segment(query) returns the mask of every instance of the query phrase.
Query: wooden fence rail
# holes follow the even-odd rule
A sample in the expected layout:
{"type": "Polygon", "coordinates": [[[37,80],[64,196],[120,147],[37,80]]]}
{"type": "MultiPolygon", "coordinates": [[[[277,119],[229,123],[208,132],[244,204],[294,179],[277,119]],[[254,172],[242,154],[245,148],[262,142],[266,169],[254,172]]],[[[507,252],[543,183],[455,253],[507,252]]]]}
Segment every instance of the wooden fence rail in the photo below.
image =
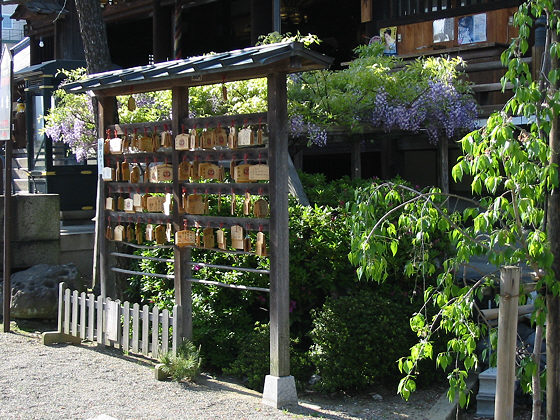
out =
{"type": "Polygon", "coordinates": [[[95,297],[93,294],[79,293],[66,288],[65,282],[60,282],[59,287],[58,332],[102,345],[115,347],[127,352],[139,354],[156,359],[162,354],[169,352],[170,345],[172,354],[176,354],[178,344],[177,323],[178,306],[174,305],[172,314],[166,309],[160,311],[157,305],[150,309],[148,305],[141,306],[137,303],[131,304],[126,301],[122,303],[118,300],[104,299],[100,296],[95,297]]]}

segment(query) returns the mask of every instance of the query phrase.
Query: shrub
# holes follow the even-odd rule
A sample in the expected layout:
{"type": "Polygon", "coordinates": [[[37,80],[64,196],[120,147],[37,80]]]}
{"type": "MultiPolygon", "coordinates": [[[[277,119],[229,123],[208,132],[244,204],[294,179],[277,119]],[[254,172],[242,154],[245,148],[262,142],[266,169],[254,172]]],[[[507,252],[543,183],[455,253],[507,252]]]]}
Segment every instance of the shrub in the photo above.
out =
{"type": "Polygon", "coordinates": [[[186,380],[193,381],[198,376],[202,362],[200,355],[200,347],[197,349],[193,343],[185,339],[181,344],[177,350],[177,356],[167,352],[160,357],[160,362],[163,364],[162,371],[176,381],[186,380]]]}
{"type": "Polygon", "coordinates": [[[322,308],[312,311],[313,327],[310,333],[314,343],[310,352],[310,356],[321,378],[319,388],[324,391],[347,390],[358,390],[376,383],[394,382],[398,376],[396,360],[408,352],[410,347],[415,341],[415,336],[409,328],[409,319],[414,310],[412,305],[406,297],[398,293],[390,299],[386,293],[380,293],[379,287],[372,285],[364,285],[356,288],[350,295],[334,298],[328,298],[322,308]]]}

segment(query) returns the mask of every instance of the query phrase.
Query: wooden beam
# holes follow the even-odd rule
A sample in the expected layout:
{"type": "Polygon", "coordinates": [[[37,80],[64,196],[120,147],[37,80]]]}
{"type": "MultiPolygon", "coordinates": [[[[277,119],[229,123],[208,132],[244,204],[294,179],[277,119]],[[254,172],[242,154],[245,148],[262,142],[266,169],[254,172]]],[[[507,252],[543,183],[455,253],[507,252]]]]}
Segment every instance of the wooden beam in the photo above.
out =
{"type": "Polygon", "coordinates": [[[270,244],[271,248],[270,269],[270,375],[277,377],[290,376],[290,365],[289,348],[290,344],[289,325],[289,283],[288,186],[288,153],[286,73],[275,73],[268,76],[268,103],[269,155],[270,179],[272,192],[270,196],[271,211],[270,220],[270,244]]]}
{"type": "MultiPolygon", "coordinates": [[[[191,248],[174,247],[174,251],[175,269],[174,274],[175,302],[178,307],[178,324],[180,339],[192,339],[192,292],[191,283],[186,280],[193,276],[190,263],[191,257],[191,248]]],[[[180,125],[182,120],[188,117],[188,88],[182,87],[174,87],[172,90],[172,119],[171,126],[174,137],[180,132],[181,127],[180,125]]],[[[183,216],[179,211],[179,204],[182,196],[181,185],[178,179],[179,153],[175,148],[173,143],[172,161],[173,167],[173,221],[175,230],[182,230],[182,224],[183,216]]]]}
{"type": "Polygon", "coordinates": [[[517,330],[517,314],[519,287],[521,272],[520,267],[509,267],[501,268],[500,281],[500,295],[498,325],[497,371],[496,388],[495,409],[494,414],[496,420],[504,420],[513,418],[515,379],[516,381],[515,370],[516,342],[517,330]]]}

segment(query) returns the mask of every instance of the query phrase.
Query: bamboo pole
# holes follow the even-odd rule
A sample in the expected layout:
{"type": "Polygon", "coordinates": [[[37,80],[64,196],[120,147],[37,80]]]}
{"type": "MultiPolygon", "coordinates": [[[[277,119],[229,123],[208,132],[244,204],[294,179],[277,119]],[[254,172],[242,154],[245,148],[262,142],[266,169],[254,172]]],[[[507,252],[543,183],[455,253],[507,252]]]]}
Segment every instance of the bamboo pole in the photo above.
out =
{"type": "Polygon", "coordinates": [[[515,374],[515,360],[517,325],[517,312],[519,285],[521,272],[519,267],[506,266],[501,269],[500,280],[500,299],[498,323],[498,345],[496,393],[495,406],[495,420],[508,420],[513,419],[515,374]]]}

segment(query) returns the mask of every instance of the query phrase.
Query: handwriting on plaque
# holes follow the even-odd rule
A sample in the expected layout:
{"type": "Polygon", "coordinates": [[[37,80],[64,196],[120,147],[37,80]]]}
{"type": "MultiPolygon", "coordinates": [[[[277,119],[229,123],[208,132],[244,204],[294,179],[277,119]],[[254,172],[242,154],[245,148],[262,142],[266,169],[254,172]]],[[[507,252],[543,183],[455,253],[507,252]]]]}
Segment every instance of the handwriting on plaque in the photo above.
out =
{"type": "Polygon", "coordinates": [[[250,181],[254,181],[269,180],[269,166],[264,164],[256,164],[258,165],[254,165],[250,166],[249,170],[248,175],[250,181]]]}
{"type": "Polygon", "coordinates": [[[249,146],[253,144],[254,142],[254,136],[253,132],[251,128],[244,128],[239,131],[237,138],[237,146],[249,146]]]}
{"type": "Polygon", "coordinates": [[[130,182],[132,183],[136,183],[140,182],[141,173],[140,172],[140,168],[137,166],[135,166],[131,169],[130,174],[130,182]]]}
{"type": "Polygon", "coordinates": [[[179,181],[185,181],[189,179],[190,175],[191,168],[191,164],[186,161],[184,161],[179,164],[178,171],[178,175],[179,181]]]}
{"type": "Polygon", "coordinates": [[[241,164],[243,165],[238,165],[233,168],[234,173],[233,177],[235,181],[235,182],[240,183],[250,182],[249,173],[249,168],[252,166],[248,164],[241,164]]]}
{"type": "Polygon", "coordinates": [[[228,143],[228,137],[225,129],[221,128],[215,130],[215,146],[220,147],[227,147],[228,143]]]}
{"type": "Polygon", "coordinates": [[[214,232],[212,228],[208,227],[208,228],[203,229],[203,242],[204,248],[210,249],[215,247],[214,232]]]}
{"type": "Polygon", "coordinates": [[[205,204],[203,196],[199,194],[188,194],[185,207],[186,212],[190,214],[196,214],[200,215],[205,213],[205,204]]]}
{"type": "Polygon", "coordinates": [[[221,171],[219,166],[211,163],[203,163],[199,164],[199,177],[203,179],[207,179],[220,180],[220,175],[221,171]]]}
{"type": "Polygon", "coordinates": [[[156,182],[171,181],[173,180],[173,169],[171,165],[167,164],[162,164],[164,165],[160,165],[156,166],[156,172],[155,176],[156,182]]]}
{"type": "Polygon", "coordinates": [[[105,209],[108,210],[114,211],[116,209],[114,197],[107,197],[105,201],[105,209]]]}
{"type": "Polygon", "coordinates": [[[124,240],[125,230],[124,226],[120,225],[118,225],[114,228],[113,235],[113,240],[116,241],[122,241],[124,240]]]}
{"type": "Polygon", "coordinates": [[[178,150],[189,150],[190,146],[190,135],[186,134],[183,133],[176,136],[175,141],[175,149],[178,150]]]}
{"type": "Polygon", "coordinates": [[[237,249],[243,250],[244,249],[243,236],[243,229],[241,226],[237,225],[232,225],[231,230],[232,246],[237,249]]]}
{"type": "Polygon", "coordinates": [[[190,230],[180,230],[175,233],[175,242],[177,246],[182,247],[194,246],[196,239],[196,233],[190,230]]]}
{"type": "Polygon", "coordinates": [[[213,129],[204,129],[202,133],[202,138],[201,142],[202,144],[202,148],[206,149],[210,149],[214,147],[215,143],[215,133],[213,129]]]}
{"type": "Polygon", "coordinates": [[[159,196],[151,196],[147,198],[147,208],[148,212],[163,212],[163,205],[165,201],[165,197],[159,196]]]}
{"type": "Polygon", "coordinates": [[[128,213],[133,213],[135,212],[134,205],[134,200],[131,198],[127,198],[125,199],[124,200],[124,211],[128,213]]]}

